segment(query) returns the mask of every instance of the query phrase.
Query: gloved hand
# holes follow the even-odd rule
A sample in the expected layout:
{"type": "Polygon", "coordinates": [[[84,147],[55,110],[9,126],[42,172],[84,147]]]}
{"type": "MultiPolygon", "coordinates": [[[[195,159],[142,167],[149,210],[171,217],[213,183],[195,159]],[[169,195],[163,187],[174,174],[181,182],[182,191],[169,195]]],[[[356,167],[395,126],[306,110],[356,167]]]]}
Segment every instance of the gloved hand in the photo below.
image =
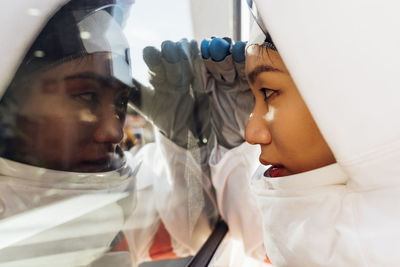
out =
{"type": "Polygon", "coordinates": [[[244,67],[245,51],[246,42],[236,42],[233,46],[230,39],[215,38],[211,40],[203,40],[201,44],[201,58],[195,41],[188,42],[185,38],[176,43],[169,41],[162,42],[161,52],[154,47],[145,47],[143,57],[151,72],[150,82],[154,86],[154,91],[135,82],[137,88],[135,97],[130,98],[143,115],[153,122],[165,136],[183,148],[188,148],[205,145],[211,135],[211,124],[219,144],[227,148],[231,148],[240,145],[244,140],[244,131],[254,103],[254,98],[246,79],[244,67]]]}
{"type": "Polygon", "coordinates": [[[239,145],[244,142],[244,133],[247,122],[255,101],[252,93],[245,76],[245,49],[246,43],[240,41],[233,44],[229,38],[204,39],[201,44],[201,53],[207,70],[206,91],[210,93],[211,120],[214,131],[217,137],[217,142],[228,149],[239,145]]]}
{"type": "Polygon", "coordinates": [[[150,82],[154,88],[154,90],[147,88],[135,81],[136,88],[133,92],[131,99],[133,103],[136,107],[144,116],[155,124],[161,133],[178,145],[188,149],[206,144],[211,133],[211,125],[208,118],[208,100],[205,94],[204,87],[204,68],[196,40],[188,42],[185,38],[178,42],[164,41],[161,46],[161,51],[152,46],[144,48],[143,53],[143,57],[145,62],[148,66],[151,73],[150,82]]]}
{"type": "Polygon", "coordinates": [[[205,77],[206,71],[196,42],[183,39],[178,42],[166,41],[161,44],[161,51],[153,47],[146,47],[143,52],[143,57],[150,70],[150,82],[154,90],[136,84],[137,90],[131,99],[137,109],[151,121],[166,138],[160,137],[157,146],[160,150],[160,160],[153,157],[162,172],[158,177],[153,179],[153,186],[154,194],[157,198],[156,208],[161,219],[175,244],[183,244],[181,252],[192,253],[200,247],[204,241],[203,237],[208,235],[218,215],[218,211],[209,173],[208,160],[209,151],[208,140],[212,132],[209,109],[209,98],[206,92],[205,77]]]}

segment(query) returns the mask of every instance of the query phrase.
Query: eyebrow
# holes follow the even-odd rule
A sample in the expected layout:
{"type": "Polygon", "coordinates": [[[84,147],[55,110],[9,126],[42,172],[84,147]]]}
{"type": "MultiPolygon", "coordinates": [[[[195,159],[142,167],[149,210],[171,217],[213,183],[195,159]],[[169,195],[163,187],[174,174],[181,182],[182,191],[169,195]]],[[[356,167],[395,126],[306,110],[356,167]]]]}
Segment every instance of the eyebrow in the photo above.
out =
{"type": "Polygon", "coordinates": [[[258,75],[259,75],[264,72],[284,72],[279,69],[273,67],[269,65],[260,65],[255,68],[248,74],[247,73],[247,77],[250,83],[253,84],[255,81],[258,75]]]}
{"type": "Polygon", "coordinates": [[[111,87],[115,89],[121,88],[124,89],[128,89],[128,86],[127,86],[115,78],[113,77],[100,75],[96,73],[90,72],[83,72],[75,74],[64,77],[64,80],[81,79],[90,79],[100,83],[102,85],[107,87],[111,87]]]}

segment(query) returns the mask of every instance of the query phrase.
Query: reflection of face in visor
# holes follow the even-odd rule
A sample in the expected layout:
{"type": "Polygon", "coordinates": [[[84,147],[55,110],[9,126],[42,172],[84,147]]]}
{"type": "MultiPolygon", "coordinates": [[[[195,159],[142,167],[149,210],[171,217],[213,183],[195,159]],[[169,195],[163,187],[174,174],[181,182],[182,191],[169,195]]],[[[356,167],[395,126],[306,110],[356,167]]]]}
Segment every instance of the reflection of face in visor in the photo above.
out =
{"type": "Polygon", "coordinates": [[[101,172],[116,169],[123,164],[123,155],[118,145],[123,136],[123,130],[130,84],[131,83],[128,46],[120,26],[122,14],[120,9],[112,5],[106,5],[104,9],[96,10],[90,7],[90,1],[82,8],[76,9],[73,2],[69,5],[65,6],[50,20],[34,43],[25,57],[0,104],[0,121],[2,129],[0,133],[0,156],[13,160],[41,167],[60,170],[80,172],[101,172]]]}

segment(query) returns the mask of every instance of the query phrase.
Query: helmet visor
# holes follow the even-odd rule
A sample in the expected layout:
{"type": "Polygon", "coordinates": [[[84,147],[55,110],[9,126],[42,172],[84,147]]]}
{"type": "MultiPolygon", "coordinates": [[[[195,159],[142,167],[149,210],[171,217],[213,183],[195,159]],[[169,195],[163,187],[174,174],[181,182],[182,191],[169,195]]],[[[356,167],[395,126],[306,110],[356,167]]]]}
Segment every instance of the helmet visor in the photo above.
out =
{"type": "Polygon", "coordinates": [[[246,0],[248,6],[251,14],[254,20],[257,24],[265,36],[265,40],[263,44],[262,45],[274,50],[277,50],[267,29],[260,15],[258,10],[257,5],[253,0],[246,0]]]}
{"type": "Polygon", "coordinates": [[[28,51],[0,103],[1,116],[0,155],[9,159],[35,166],[58,170],[80,172],[100,172],[113,170],[122,166],[124,158],[118,144],[122,138],[129,91],[132,84],[128,43],[122,31],[124,19],[124,3],[120,4],[115,1],[87,1],[72,1],[57,12],[44,27],[28,51]],[[97,6],[92,3],[97,2],[97,6]]]}

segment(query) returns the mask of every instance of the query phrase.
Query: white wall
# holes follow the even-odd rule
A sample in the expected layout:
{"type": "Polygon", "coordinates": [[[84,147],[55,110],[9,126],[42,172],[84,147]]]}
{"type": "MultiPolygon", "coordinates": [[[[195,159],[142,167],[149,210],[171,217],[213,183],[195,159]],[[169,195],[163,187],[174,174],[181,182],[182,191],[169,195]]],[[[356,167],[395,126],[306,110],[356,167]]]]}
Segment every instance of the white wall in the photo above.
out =
{"type": "Polygon", "coordinates": [[[192,17],[194,38],[198,41],[215,36],[217,37],[232,36],[232,29],[233,25],[232,20],[233,9],[232,0],[190,0],[190,8],[192,17]]]}
{"type": "MultiPolygon", "coordinates": [[[[232,37],[233,29],[233,0],[136,0],[131,10],[131,14],[126,24],[124,31],[131,45],[131,56],[133,64],[133,73],[134,77],[143,83],[148,85],[148,70],[142,58],[142,52],[143,48],[149,45],[159,47],[162,42],[166,40],[178,41],[182,38],[193,39],[197,40],[199,44],[202,40],[213,36],[220,37],[232,37]]],[[[248,40],[248,10],[242,0],[242,19],[243,23],[242,32],[242,40],[248,40]]]]}
{"type": "Polygon", "coordinates": [[[183,38],[193,39],[192,21],[191,17],[189,4],[188,0],[136,0],[131,10],[131,14],[125,26],[124,31],[131,46],[131,56],[133,68],[133,76],[141,82],[148,85],[148,69],[142,58],[142,51],[145,46],[154,46],[158,48],[163,41],[168,40],[177,41],[183,38]]]}

